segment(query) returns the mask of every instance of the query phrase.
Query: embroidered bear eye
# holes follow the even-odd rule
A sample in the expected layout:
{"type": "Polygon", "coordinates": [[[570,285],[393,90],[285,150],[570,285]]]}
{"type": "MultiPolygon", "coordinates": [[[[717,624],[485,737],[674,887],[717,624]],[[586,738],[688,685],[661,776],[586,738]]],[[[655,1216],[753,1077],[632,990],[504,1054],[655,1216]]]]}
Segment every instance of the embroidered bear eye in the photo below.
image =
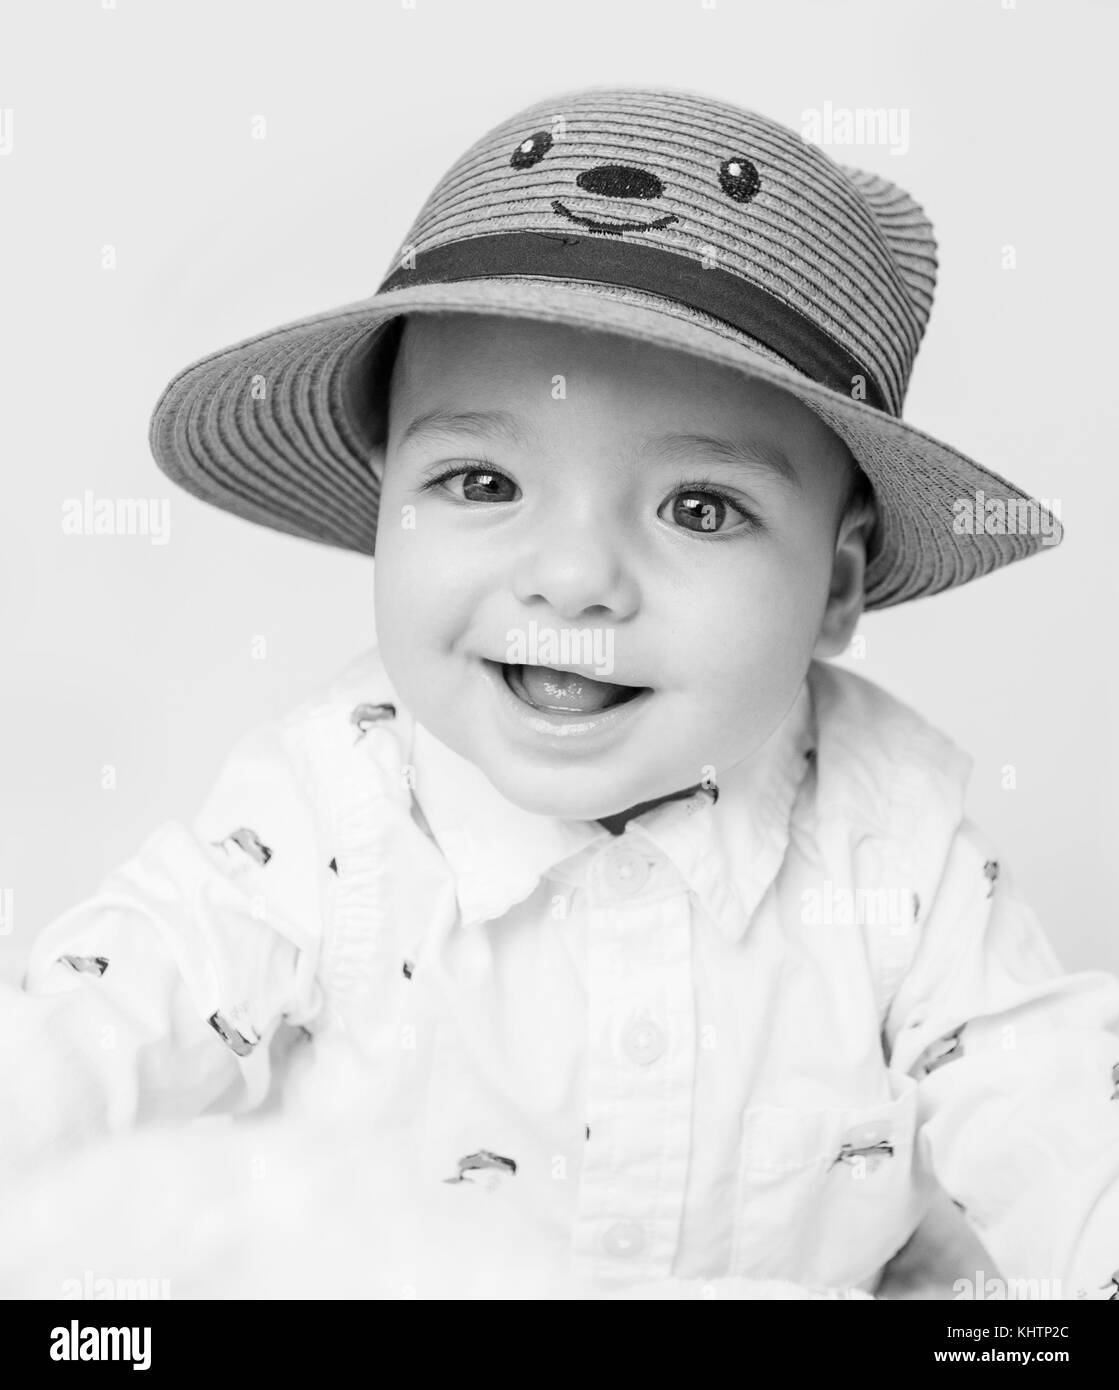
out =
{"type": "Polygon", "coordinates": [[[510,159],[511,166],[519,169],[530,168],[544,158],[552,146],[552,137],[548,131],[539,131],[524,140],[518,145],[510,159]]]}
{"type": "Polygon", "coordinates": [[[719,182],[724,192],[735,201],[748,202],[756,195],[760,187],[760,178],[754,163],[742,156],[733,156],[719,164],[719,182]]]}

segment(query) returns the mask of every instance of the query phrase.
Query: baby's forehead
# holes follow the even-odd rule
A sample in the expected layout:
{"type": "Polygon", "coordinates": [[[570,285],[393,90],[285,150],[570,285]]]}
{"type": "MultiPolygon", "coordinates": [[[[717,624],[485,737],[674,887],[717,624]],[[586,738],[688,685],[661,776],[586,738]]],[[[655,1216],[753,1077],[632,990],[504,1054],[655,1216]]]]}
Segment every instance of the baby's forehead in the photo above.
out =
{"type": "Polygon", "coordinates": [[[414,315],[406,321],[394,386],[393,411],[401,427],[429,415],[473,414],[481,431],[503,413],[518,415],[528,436],[573,416],[613,436],[674,433],[682,437],[706,435],[795,450],[830,439],[845,448],[820,418],[790,392],[719,363],[677,350],[580,326],[521,318],[462,313],[414,315]]]}
{"type": "MultiPolygon", "coordinates": [[[[468,382],[513,387],[520,381],[544,381],[561,391],[578,377],[584,387],[617,388],[639,396],[641,386],[692,392],[702,388],[706,404],[767,402],[774,413],[795,417],[807,408],[789,392],[721,363],[675,348],[586,326],[522,317],[462,312],[409,315],[404,322],[396,372],[420,390],[445,392],[450,386],[468,382]]],[[[549,405],[534,394],[531,398],[537,410],[546,414],[549,405]]]]}
{"type": "Polygon", "coordinates": [[[616,336],[584,325],[570,324],[546,319],[484,312],[431,312],[407,314],[402,321],[402,351],[417,356],[463,354],[473,357],[480,349],[503,344],[513,345],[518,352],[530,348],[592,354],[610,345],[617,346],[623,341],[616,336]]]}

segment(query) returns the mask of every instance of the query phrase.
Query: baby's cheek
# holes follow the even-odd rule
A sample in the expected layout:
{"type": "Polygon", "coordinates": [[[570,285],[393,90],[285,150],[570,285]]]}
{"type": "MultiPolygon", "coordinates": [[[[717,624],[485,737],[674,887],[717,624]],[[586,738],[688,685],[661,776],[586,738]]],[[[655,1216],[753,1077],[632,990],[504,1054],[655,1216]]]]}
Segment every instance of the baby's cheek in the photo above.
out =
{"type": "Polygon", "coordinates": [[[379,649],[388,674],[399,694],[406,702],[427,645],[432,597],[426,586],[413,542],[403,533],[387,534],[383,526],[379,533],[374,566],[375,617],[379,649]]]}
{"type": "Polygon", "coordinates": [[[710,643],[696,687],[700,716],[696,723],[703,731],[703,741],[725,764],[747,757],[768,739],[790,709],[808,669],[814,643],[809,638],[811,626],[796,607],[776,597],[767,607],[760,606],[724,629],[719,643],[710,643]]]}
{"type": "Polygon", "coordinates": [[[416,505],[406,500],[395,501],[391,496],[385,499],[388,508],[382,511],[378,532],[375,560],[375,590],[378,600],[378,615],[386,618],[402,609],[418,614],[428,607],[444,582],[441,573],[448,561],[433,537],[430,521],[416,505]]]}
{"type": "Polygon", "coordinates": [[[711,674],[717,681],[720,670],[732,681],[773,670],[774,665],[794,670],[803,653],[810,652],[815,642],[814,627],[820,622],[822,582],[809,562],[770,548],[755,554],[708,593],[700,607],[701,622],[695,631],[703,651],[713,657],[711,674]]]}
{"type": "Polygon", "coordinates": [[[420,513],[415,528],[381,533],[377,551],[374,582],[376,625],[381,656],[391,681],[405,704],[432,717],[431,702],[442,700],[453,678],[448,667],[470,629],[479,598],[458,552],[438,536],[420,513]]]}

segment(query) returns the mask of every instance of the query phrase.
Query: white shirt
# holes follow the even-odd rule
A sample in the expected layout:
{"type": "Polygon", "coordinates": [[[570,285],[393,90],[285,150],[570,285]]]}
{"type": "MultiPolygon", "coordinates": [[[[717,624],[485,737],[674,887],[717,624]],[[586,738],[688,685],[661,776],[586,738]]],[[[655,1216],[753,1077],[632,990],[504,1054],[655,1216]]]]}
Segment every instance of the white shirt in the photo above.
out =
{"type": "Polygon", "coordinates": [[[1053,1297],[1109,1298],[1119,1269],[1119,982],[1098,971],[1065,975],[1006,870],[963,814],[970,759],[905,705],[849,671],[815,662],[788,717],[759,753],[707,790],[641,814],[617,838],[598,825],[524,813],[408,715],[371,651],[311,701],[239,742],[193,824],[166,823],[96,893],[40,933],[22,992],[0,989],[0,1041],[29,1062],[0,1081],[0,1113],[16,1117],[0,1147],[0,1175],[95,1133],[153,1119],[275,1107],[305,1118],[359,1103],[375,1128],[411,1133],[424,1180],[469,1189],[513,1183],[538,1216],[541,1259],[593,1281],[742,1277],[873,1291],[884,1265],[918,1225],[936,1175],[1008,1279],[1044,1280],[1053,1297]]]}

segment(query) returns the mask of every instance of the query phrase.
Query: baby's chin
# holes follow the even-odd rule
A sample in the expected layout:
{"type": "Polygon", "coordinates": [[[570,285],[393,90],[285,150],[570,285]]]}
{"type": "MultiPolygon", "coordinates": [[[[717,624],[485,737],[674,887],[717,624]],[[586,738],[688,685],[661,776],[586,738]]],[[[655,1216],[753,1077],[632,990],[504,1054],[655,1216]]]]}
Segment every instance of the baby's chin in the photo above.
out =
{"type": "MultiPolygon", "coordinates": [[[[518,775],[506,767],[493,769],[482,767],[488,779],[506,800],[526,812],[558,819],[595,822],[616,817],[635,808],[677,795],[688,784],[683,776],[674,780],[670,777],[652,779],[645,777],[620,786],[617,776],[603,774],[600,778],[584,764],[567,770],[531,771],[518,775]]],[[[690,777],[695,784],[694,769],[690,777]]]]}

